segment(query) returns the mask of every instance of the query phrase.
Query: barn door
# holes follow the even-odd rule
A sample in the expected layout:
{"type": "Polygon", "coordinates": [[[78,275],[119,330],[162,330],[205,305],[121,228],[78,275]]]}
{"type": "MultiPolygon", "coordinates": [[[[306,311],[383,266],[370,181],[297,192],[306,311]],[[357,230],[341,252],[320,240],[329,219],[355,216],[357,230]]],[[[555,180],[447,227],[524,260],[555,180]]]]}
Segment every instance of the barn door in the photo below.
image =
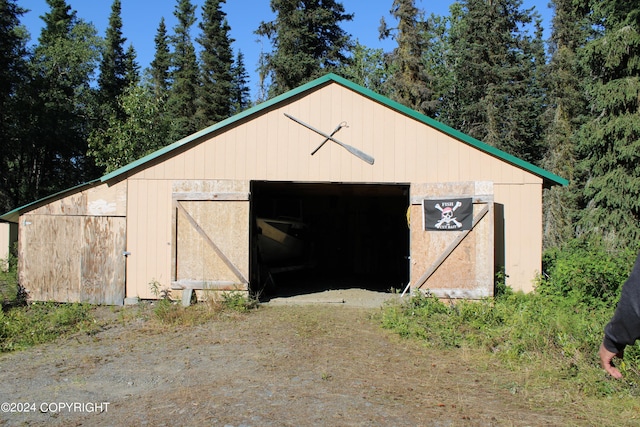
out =
{"type": "Polygon", "coordinates": [[[94,304],[122,305],[125,297],[125,277],[126,217],[47,215],[29,214],[25,216],[20,231],[20,282],[28,291],[31,299],[35,301],[86,302],[94,304]]]}
{"type": "Polygon", "coordinates": [[[117,305],[122,305],[125,297],[125,273],[126,259],[124,254],[126,249],[126,217],[91,217],[84,217],[82,234],[84,241],[82,245],[81,266],[80,265],[82,280],[80,291],[80,301],[96,304],[117,305]]]}
{"type": "Polygon", "coordinates": [[[240,193],[199,193],[195,194],[174,194],[175,228],[174,238],[176,251],[175,255],[173,289],[243,290],[248,290],[249,240],[249,208],[248,195],[240,193]]]}
{"type": "Polygon", "coordinates": [[[494,258],[493,193],[493,184],[488,182],[464,182],[458,183],[424,184],[411,184],[410,226],[411,230],[411,288],[429,292],[438,297],[477,299],[493,295],[494,258]]]}

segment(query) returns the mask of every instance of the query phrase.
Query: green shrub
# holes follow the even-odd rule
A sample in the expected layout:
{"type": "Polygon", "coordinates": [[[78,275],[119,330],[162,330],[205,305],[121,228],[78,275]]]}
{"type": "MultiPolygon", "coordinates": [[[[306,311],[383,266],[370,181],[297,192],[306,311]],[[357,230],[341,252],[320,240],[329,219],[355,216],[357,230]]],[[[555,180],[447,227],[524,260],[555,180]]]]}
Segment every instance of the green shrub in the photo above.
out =
{"type": "Polygon", "coordinates": [[[610,306],[615,304],[619,296],[621,287],[629,275],[637,254],[636,248],[610,249],[600,242],[587,242],[579,240],[575,240],[563,248],[558,248],[545,252],[543,259],[543,274],[539,281],[536,289],[537,293],[567,297],[570,296],[594,306],[604,303],[610,306]]]}
{"type": "Polygon", "coordinates": [[[11,254],[8,259],[0,259],[0,302],[3,307],[23,303],[24,295],[18,283],[17,276],[17,259],[18,258],[11,254]]]}

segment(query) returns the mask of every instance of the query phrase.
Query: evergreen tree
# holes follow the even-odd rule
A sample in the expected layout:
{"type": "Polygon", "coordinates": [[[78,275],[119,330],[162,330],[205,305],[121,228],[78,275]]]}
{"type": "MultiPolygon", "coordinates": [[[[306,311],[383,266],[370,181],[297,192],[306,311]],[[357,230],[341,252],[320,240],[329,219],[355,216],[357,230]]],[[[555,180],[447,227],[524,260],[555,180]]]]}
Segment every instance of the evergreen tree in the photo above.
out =
{"type": "Polygon", "coordinates": [[[133,45],[129,45],[125,54],[125,76],[126,88],[140,84],[140,67],[137,61],[137,54],[133,45]]]}
{"type": "Polygon", "coordinates": [[[244,57],[243,52],[239,51],[236,58],[232,71],[231,111],[232,114],[236,114],[245,110],[251,106],[250,95],[250,90],[248,85],[249,77],[244,64],[244,57]]]}
{"type": "Polygon", "coordinates": [[[190,34],[191,28],[196,21],[195,14],[195,6],[188,0],[178,0],[174,13],[178,21],[174,29],[174,35],[171,39],[173,50],[171,58],[171,73],[170,78],[172,83],[168,98],[168,109],[173,121],[173,127],[170,138],[174,140],[178,140],[196,131],[196,123],[194,119],[196,111],[196,100],[199,82],[197,58],[190,34]]]}
{"type": "MultiPolygon", "coordinates": [[[[442,100],[452,86],[453,79],[451,71],[452,65],[452,56],[449,51],[451,46],[449,29],[451,21],[451,16],[440,16],[432,14],[427,21],[427,30],[424,35],[429,41],[429,46],[423,55],[423,59],[427,72],[431,79],[430,86],[432,93],[432,99],[438,99],[437,103],[436,116],[438,116],[442,108],[442,100]]],[[[460,7],[459,3],[454,3],[451,7],[454,11],[460,7]]],[[[456,11],[451,14],[455,15],[456,11]]]]}
{"type": "Polygon", "coordinates": [[[389,28],[383,18],[381,19],[380,34],[381,39],[392,37],[397,42],[397,46],[386,58],[393,70],[387,82],[388,86],[387,92],[391,98],[417,111],[430,116],[434,115],[437,107],[437,103],[432,87],[432,78],[428,73],[425,64],[425,54],[429,50],[428,23],[424,19],[424,13],[416,8],[414,0],[394,0],[390,14],[399,21],[396,29],[389,28]]]}
{"type": "Polygon", "coordinates": [[[616,246],[628,246],[636,243],[640,235],[640,52],[640,5],[636,2],[617,0],[606,0],[593,3],[594,28],[602,29],[602,35],[591,40],[583,51],[583,61],[588,70],[590,83],[587,89],[589,100],[589,121],[580,129],[578,150],[580,182],[584,189],[582,202],[585,209],[580,222],[581,231],[589,235],[601,236],[616,246]]]}
{"type": "Polygon", "coordinates": [[[295,88],[313,79],[330,72],[336,72],[349,63],[348,55],[352,47],[351,37],[338,25],[343,21],[351,21],[354,14],[346,14],[343,4],[335,0],[271,0],[271,10],[277,14],[275,20],[261,23],[255,33],[270,40],[273,48],[272,52],[263,54],[261,69],[262,76],[271,79],[270,95],[274,96],[295,88]]]}
{"type": "Polygon", "coordinates": [[[154,58],[150,65],[151,83],[156,98],[165,98],[168,94],[170,83],[170,78],[171,56],[169,45],[169,39],[167,32],[164,18],[162,18],[158,27],[156,35],[154,39],[155,43],[155,53],[154,58]]]}
{"type": "Polygon", "coordinates": [[[377,93],[384,95],[390,95],[385,91],[387,82],[390,73],[389,68],[386,62],[383,49],[374,49],[366,47],[357,41],[353,49],[353,55],[349,64],[343,68],[340,72],[344,77],[352,81],[377,93]]]}
{"type": "Polygon", "coordinates": [[[534,37],[522,28],[531,24],[536,15],[532,9],[521,10],[521,0],[461,0],[457,15],[452,16],[450,44],[451,86],[444,96],[441,120],[453,127],[476,138],[530,162],[537,163],[542,156],[540,116],[544,105],[544,94],[540,84],[540,69],[544,64],[544,53],[540,23],[536,20],[536,31],[534,37]]]}
{"type": "Polygon", "coordinates": [[[29,201],[96,177],[97,171],[92,168],[92,162],[86,157],[89,122],[87,115],[87,106],[91,105],[93,96],[90,83],[100,56],[99,47],[101,42],[93,26],[80,20],[64,0],[46,0],[52,10],[43,16],[44,26],[30,64],[32,77],[27,88],[18,96],[30,104],[28,124],[23,130],[23,141],[21,145],[25,152],[20,153],[24,176],[21,189],[29,201]]]}
{"type": "Polygon", "coordinates": [[[117,102],[117,98],[121,95],[128,84],[126,75],[127,57],[124,50],[124,44],[126,40],[122,32],[121,5],[121,0],[114,0],[112,4],[109,20],[109,24],[106,31],[105,46],[100,65],[100,74],[98,78],[98,89],[100,103],[104,110],[109,111],[116,110],[117,102]]]}
{"type": "Polygon", "coordinates": [[[16,0],[0,0],[0,171],[0,211],[5,212],[19,205],[25,196],[19,193],[21,176],[18,164],[19,160],[16,156],[20,151],[19,143],[21,135],[20,123],[27,125],[19,114],[21,104],[17,96],[20,86],[28,80],[26,73],[27,52],[26,47],[27,38],[26,31],[20,25],[20,16],[26,12],[16,4],[16,0]]]}
{"type": "Polygon", "coordinates": [[[203,35],[195,40],[203,47],[200,60],[201,76],[196,116],[197,128],[203,128],[227,118],[232,114],[232,100],[233,78],[232,72],[233,62],[233,55],[231,47],[232,40],[229,35],[230,28],[226,19],[226,14],[220,7],[227,0],[206,0],[203,7],[202,19],[199,25],[203,35]]]}
{"type": "Polygon", "coordinates": [[[581,4],[571,0],[554,0],[553,30],[551,36],[551,60],[547,67],[546,79],[548,106],[543,118],[546,122],[545,143],[547,149],[541,166],[546,169],[569,180],[571,185],[567,188],[556,186],[544,191],[544,211],[543,241],[545,248],[558,247],[567,242],[574,236],[574,224],[578,214],[577,195],[581,190],[575,186],[574,176],[576,160],[576,133],[579,128],[586,109],[586,100],[584,94],[585,77],[578,59],[578,52],[587,42],[589,35],[589,27],[587,19],[590,10],[585,1],[581,4]]]}

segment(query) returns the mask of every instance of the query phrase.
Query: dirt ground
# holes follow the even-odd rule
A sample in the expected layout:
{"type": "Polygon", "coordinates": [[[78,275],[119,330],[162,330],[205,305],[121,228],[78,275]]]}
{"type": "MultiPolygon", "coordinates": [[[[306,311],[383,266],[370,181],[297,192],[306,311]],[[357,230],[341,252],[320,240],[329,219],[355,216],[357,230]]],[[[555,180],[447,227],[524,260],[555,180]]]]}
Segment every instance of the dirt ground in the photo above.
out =
{"type": "Polygon", "coordinates": [[[101,332],[91,336],[84,334],[0,357],[0,420],[7,426],[33,425],[148,426],[198,425],[225,426],[540,426],[590,425],[568,408],[547,408],[513,389],[503,375],[495,376],[497,366],[477,367],[464,351],[438,352],[416,342],[402,339],[381,327],[377,316],[384,301],[398,296],[358,290],[343,290],[286,299],[276,299],[247,314],[227,314],[199,326],[161,327],[139,315],[127,317],[127,310],[141,310],[140,307],[99,308],[104,326],[101,332]]]}

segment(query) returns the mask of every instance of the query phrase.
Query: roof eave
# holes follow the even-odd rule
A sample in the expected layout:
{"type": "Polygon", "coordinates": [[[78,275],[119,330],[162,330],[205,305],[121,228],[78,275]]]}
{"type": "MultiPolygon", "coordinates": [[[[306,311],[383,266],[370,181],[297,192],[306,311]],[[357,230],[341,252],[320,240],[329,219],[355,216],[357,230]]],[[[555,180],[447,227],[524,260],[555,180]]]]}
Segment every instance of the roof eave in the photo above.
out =
{"type": "Polygon", "coordinates": [[[54,194],[45,197],[14,209],[0,216],[0,219],[8,222],[17,223],[19,222],[19,218],[24,212],[35,209],[54,200],[60,199],[70,194],[93,187],[101,183],[100,179],[96,179],[91,181],[77,185],[54,194]]]}

